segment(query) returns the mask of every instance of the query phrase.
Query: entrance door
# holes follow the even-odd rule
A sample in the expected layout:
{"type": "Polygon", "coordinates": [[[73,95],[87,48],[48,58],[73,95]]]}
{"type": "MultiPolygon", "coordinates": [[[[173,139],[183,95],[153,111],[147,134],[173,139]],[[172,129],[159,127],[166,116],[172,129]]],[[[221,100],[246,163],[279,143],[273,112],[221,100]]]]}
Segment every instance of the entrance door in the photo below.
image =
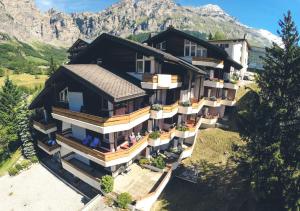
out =
{"type": "Polygon", "coordinates": [[[68,93],[69,101],[69,108],[70,110],[80,112],[81,110],[82,105],[83,107],[83,94],[80,92],[70,92],[68,93]]]}

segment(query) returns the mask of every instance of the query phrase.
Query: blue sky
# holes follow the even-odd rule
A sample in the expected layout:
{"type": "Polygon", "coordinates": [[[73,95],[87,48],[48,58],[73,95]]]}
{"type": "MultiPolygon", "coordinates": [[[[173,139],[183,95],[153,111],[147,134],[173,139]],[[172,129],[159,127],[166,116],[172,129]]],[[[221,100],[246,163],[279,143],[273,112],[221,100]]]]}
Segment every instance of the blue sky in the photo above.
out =
{"type": "MultiPolygon", "coordinates": [[[[206,4],[216,4],[223,8],[226,12],[235,17],[242,23],[256,28],[263,28],[275,33],[278,28],[278,21],[286,11],[290,9],[292,11],[294,19],[300,31],[300,0],[176,0],[174,1],[182,5],[196,6],[200,6],[206,4]]],[[[37,5],[41,10],[45,11],[52,7],[62,11],[69,12],[75,12],[90,11],[97,12],[102,10],[106,8],[118,0],[36,0],[37,5]]]]}

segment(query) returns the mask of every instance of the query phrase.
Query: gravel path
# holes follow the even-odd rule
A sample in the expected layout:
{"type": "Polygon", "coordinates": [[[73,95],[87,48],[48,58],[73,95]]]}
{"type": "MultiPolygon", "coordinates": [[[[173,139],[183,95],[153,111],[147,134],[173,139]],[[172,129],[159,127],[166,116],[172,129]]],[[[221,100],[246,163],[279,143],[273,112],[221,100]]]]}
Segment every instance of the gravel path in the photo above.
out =
{"type": "Polygon", "coordinates": [[[2,211],[25,211],[23,210],[38,211],[50,210],[57,211],[77,211],[84,207],[84,203],[82,202],[83,196],[79,194],[72,189],[61,181],[43,167],[42,165],[36,164],[29,169],[14,177],[7,176],[0,177],[0,200],[1,198],[0,209],[2,211]]]}

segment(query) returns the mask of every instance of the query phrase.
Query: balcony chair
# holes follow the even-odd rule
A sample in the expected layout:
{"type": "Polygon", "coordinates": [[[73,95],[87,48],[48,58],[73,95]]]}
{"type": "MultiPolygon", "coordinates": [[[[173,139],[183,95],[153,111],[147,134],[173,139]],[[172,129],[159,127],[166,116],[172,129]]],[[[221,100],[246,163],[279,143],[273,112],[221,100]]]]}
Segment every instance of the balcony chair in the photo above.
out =
{"type": "Polygon", "coordinates": [[[88,135],[87,135],[85,139],[82,140],[82,144],[86,146],[88,146],[92,140],[92,136],[88,135]]]}
{"type": "Polygon", "coordinates": [[[90,144],[91,149],[92,148],[96,148],[99,144],[100,143],[100,139],[95,137],[91,143],[90,144]]]}

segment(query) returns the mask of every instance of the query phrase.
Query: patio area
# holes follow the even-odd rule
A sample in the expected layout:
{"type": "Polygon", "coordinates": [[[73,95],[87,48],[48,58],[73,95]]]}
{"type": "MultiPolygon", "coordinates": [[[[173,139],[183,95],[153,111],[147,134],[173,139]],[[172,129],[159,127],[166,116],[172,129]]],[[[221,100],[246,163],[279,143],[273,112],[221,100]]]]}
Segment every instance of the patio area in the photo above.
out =
{"type": "Polygon", "coordinates": [[[160,179],[163,174],[162,172],[155,172],[148,169],[144,169],[140,167],[140,166],[136,164],[132,164],[130,167],[131,170],[126,174],[117,176],[114,181],[114,191],[118,194],[125,192],[127,192],[132,195],[133,199],[136,200],[146,196],[156,185],[156,184],[160,179]]]}

